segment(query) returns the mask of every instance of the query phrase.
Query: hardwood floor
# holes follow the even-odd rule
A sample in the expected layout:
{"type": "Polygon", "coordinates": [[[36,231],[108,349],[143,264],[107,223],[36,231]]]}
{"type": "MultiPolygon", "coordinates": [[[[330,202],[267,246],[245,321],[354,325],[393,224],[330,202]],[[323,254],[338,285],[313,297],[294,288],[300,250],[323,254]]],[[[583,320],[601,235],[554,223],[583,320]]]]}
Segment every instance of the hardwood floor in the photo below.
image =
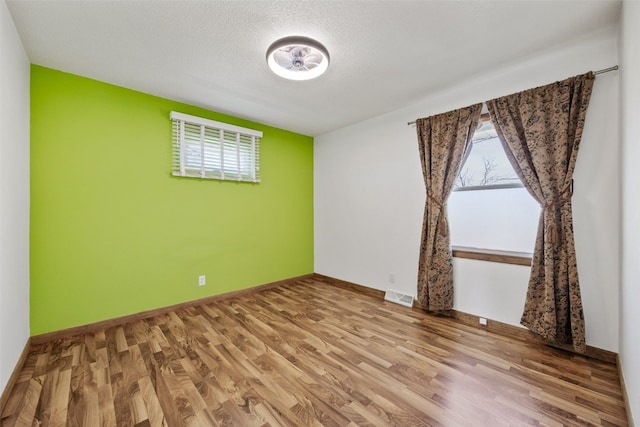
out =
{"type": "Polygon", "coordinates": [[[455,320],[430,315],[314,279],[306,279],[293,284],[176,311],[91,333],[33,346],[1,417],[2,426],[211,426],[222,425],[249,426],[318,426],[395,425],[399,426],[608,425],[627,425],[616,366],[461,324],[455,320]]]}

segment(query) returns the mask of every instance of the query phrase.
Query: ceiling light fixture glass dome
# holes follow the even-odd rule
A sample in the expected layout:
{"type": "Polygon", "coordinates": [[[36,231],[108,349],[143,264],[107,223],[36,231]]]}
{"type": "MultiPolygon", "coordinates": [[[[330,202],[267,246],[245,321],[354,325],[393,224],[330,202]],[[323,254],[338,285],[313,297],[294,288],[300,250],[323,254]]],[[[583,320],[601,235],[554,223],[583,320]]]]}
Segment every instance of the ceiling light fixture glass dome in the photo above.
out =
{"type": "Polygon", "coordinates": [[[281,77],[292,80],[307,80],[315,78],[321,75],[327,70],[329,63],[329,55],[327,49],[320,43],[311,38],[299,36],[290,36],[278,40],[271,44],[267,52],[266,58],[269,67],[276,74],[281,77]]]}

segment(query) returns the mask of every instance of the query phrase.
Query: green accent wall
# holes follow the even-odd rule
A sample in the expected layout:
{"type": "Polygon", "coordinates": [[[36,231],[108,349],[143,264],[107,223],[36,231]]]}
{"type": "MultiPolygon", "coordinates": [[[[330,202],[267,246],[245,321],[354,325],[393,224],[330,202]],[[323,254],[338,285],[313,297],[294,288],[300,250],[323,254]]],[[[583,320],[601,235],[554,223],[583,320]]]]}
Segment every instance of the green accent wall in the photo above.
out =
{"type": "Polygon", "coordinates": [[[81,77],[33,65],[31,72],[31,334],[35,335],[130,314],[267,283],[313,272],[313,138],[81,77]],[[261,183],[255,184],[175,177],[171,176],[171,110],[264,131],[261,143],[261,183]],[[205,274],[207,286],[198,287],[198,276],[205,274]]]}

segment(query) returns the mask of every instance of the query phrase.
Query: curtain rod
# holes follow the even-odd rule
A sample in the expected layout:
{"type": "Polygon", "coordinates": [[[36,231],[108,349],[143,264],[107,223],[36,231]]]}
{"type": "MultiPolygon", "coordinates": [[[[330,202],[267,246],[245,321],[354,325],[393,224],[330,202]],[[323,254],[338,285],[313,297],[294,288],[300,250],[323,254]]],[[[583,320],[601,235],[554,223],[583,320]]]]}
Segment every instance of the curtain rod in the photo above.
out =
{"type": "MultiPolygon", "coordinates": [[[[595,71],[593,71],[594,76],[597,75],[606,73],[612,71],[618,70],[620,66],[616,65],[611,67],[595,71]]],[[[410,121],[412,122],[407,122],[407,125],[413,125],[417,122],[414,121],[410,121]]]]}
{"type": "Polygon", "coordinates": [[[599,70],[593,72],[594,75],[597,75],[605,73],[612,71],[618,70],[620,66],[616,65],[611,67],[599,70]]]}

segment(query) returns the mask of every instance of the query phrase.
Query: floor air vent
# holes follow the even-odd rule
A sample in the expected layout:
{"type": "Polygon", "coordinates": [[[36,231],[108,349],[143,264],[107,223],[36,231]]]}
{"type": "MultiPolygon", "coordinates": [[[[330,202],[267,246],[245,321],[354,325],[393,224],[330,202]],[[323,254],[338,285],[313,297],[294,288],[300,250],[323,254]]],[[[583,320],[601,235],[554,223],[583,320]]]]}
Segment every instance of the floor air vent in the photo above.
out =
{"type": "Polygon", "coordinates": [[[397,291],[387,290],[385,293],[384,300],[403,305],[408,307],[412,307],[414,297],[411,295],[402,293],[397,291]]]}

